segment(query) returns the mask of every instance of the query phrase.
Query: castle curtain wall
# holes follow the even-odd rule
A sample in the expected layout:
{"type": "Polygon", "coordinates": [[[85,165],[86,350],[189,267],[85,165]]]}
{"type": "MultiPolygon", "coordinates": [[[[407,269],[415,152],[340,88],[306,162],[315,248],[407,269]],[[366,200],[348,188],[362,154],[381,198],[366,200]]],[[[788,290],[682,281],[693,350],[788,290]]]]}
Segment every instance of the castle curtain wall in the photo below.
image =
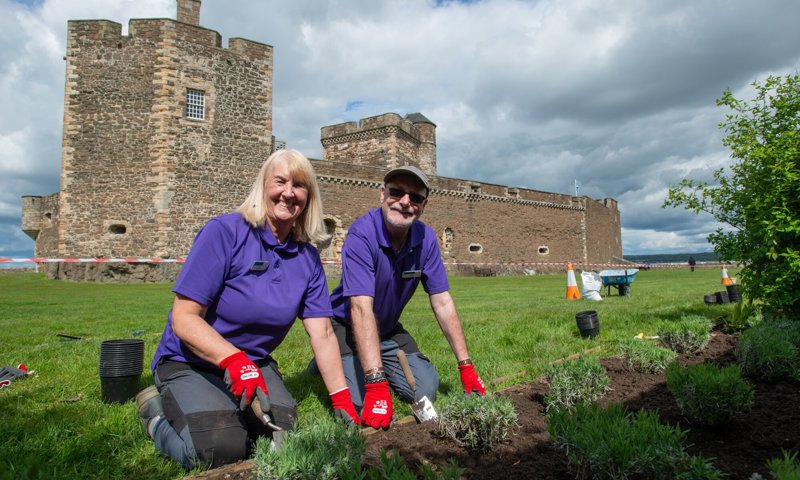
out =
{"type": "MultiPolygon", "coordinates": [[[[211,217],[233,210],[243,201],[261,164],[273,150],[272,115],[273,48],[260,43],[233,37],[223,49],[219,33],[199,26],[199,0],[178,0],[179,19],[131,19],[128,36],[121,36],[121,25],[106,20],[70,21],[68,26],[61,191],[48,196],[23,196],[22,229],[35,240],[35,255],[42,257],[81,258],[138,257],[185,258],[197,232],[211,217]],[[203,100],[202,119],[186,118],[187,88],[200,93],[203,100]]],[[[487,268],[498,274],[520,274],[523,270],[562,271],[564,262],[595,263],[617,262],[622,258],[620,216],[614,199],[598,200],[437,175],[436,125],[421,114],[385,114],[321,128],[323,160],[312,160],[320,185],[326,225],[333,238],[319,249],[334,273],[349,225],[366,211],[379,206],[379,191],[386,169],[403,164],[415,164],[430,176],[433,187],[423,220],[435,230],[450,274],[471,274],[487,268]]],[[[174,279],[181,264],[93,263],[46,263],[51,275],[60,278],[124,281],[161,281],[174,279]]]]}

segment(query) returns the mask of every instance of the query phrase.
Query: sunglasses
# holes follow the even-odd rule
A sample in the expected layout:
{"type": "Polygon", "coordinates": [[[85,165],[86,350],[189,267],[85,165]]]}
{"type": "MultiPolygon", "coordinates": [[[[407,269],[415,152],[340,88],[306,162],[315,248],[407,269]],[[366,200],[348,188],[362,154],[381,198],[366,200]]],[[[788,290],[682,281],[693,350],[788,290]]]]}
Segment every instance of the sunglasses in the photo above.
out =
{"type": "Polygon", "coordinates": [[[419,205],[423,203],[426,199],[426,197],[417,193],[413,192],[407,192],[403,190],[398,188],[392,188],[391,186],[388,190],[389,196],[394,199],[400,200],[406,195],[408,195],[411,202],[419,205]]]}

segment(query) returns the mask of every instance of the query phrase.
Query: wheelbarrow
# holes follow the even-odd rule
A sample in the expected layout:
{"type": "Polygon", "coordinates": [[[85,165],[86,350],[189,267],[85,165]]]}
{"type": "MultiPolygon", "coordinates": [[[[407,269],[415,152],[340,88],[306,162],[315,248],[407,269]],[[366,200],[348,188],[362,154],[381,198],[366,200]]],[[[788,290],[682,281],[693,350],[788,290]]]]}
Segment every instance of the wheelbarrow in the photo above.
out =
{"type": "Polygon", "coordinates": [[[616,288],[620,296],[630,296],[630,285],[634,282],[636,274],[639,270],[634,268],[635,269],[615,270],[604,270],[599,272],[603,284],[606,288],[607,295],[609,297],[612,287],[616,288]]]}

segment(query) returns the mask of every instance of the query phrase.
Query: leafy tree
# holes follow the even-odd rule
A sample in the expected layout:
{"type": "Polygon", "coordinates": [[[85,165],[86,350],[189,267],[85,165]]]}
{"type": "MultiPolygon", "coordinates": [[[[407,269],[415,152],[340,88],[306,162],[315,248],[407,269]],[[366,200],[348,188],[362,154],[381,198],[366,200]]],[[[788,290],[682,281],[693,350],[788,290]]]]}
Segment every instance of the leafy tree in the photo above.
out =
{"type": "Polygon", "coordinates": [[[754,299],[760,299],[770,306],[797,312],[800,308],[800,199],[800,77],[796,74],[785,76],[769,76],[764,83],[753,82],[757,95],[750,101],[736,99],[730,90],[726,90],[716,104],[732,109],[720,126],[726,133],[723,144],[730,149],[734,161],[729,170],[719,169],[714,174],[715,183],[685,179],[676,186],[671,185],[663,206],[683,207],[696,213],[708,212],[718,221],[729,225],[732,229],[719,228],[707,237],[721,259],[738,261],[743,266],[739,274],[745,294],[754,299]]]}

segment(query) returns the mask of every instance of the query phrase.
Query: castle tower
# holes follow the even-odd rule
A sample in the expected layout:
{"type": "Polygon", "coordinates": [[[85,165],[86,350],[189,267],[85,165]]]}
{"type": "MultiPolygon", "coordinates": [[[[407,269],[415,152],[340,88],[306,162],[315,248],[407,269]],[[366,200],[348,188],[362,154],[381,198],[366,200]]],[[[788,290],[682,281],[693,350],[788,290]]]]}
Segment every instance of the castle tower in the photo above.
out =
{"type": "Polygon", "coordinates": [[[240,38],[229,39],[228,48],[222,48],[219,33],[199,26],[201,0],[177,0],[177,19],[134,19],[129,22],[129,35],[121,36],[121,24],[104,20],[68,21],[61,184],[56,249],[38,254],[78,257],[142,256],[147,257],[185,257],[197,230],[212,216],[232,210],[244,199],[260,166],[272,150],[272,89],[273,47],[240,38]]]}
{"type": "Polygon", "coordinates": [[[321,139],[323,147],[323,159],[329,161],[376,167],[383,170],[406,164],[417,165],[425,174],[436,176],[436,147],[435,124],[419,113],[408,114],[404,118],[394,113],[387,113],[378,116],[361,119],[360,122],[350,122],[323,127],[321,131],[321,139]]]}

